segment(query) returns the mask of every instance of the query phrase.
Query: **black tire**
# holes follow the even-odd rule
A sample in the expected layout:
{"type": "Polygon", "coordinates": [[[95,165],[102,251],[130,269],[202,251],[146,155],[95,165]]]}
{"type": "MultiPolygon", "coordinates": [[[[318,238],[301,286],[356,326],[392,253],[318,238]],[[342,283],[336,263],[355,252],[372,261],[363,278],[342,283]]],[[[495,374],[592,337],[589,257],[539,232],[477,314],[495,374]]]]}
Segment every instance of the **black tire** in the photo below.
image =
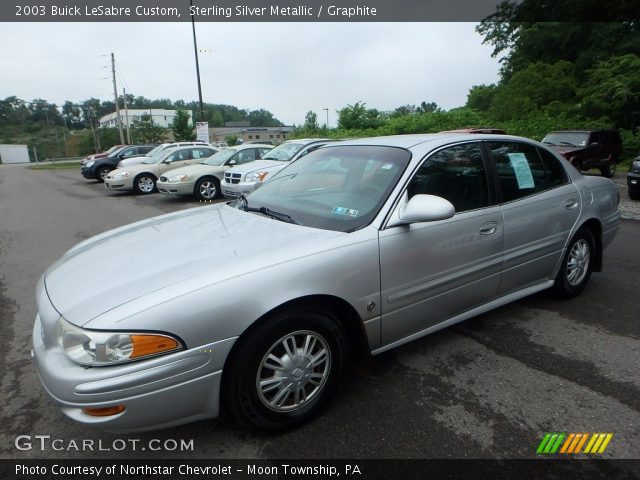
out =
{"type": "Polygon", "coordinates": [[[613,178],[615,174],[616,168],[616,163],[613,159],[609,159],[607,166],[603,167],[600,168],[601,175],[607,178],[613,178]]]}
{"type": "Polygon", "coordinates": [[[148,194],[152,193],[156,191],[156,178],[153,174],[147,173],[141,173],[135,177],[133,184],[134,191],[138,194],[148,194]]]}
{"type": "Polygon", "coordinates": [[[586,228],[581,228],[574,236],[571,240],[562,261],[561,267],[556,277],[552,290],[555,296],[562,298],[571,298],[577,296],[584,288],[588,282],[592,272],[595,255],[595,241],[592,231],[586,228]],[[581,254],[584,251],[586,255],[581,254]]]}
{"type": "Polygon", "coordinates": [[[96,178],[100,183],[104,183],[104,180],[108,174],[111,170],[109,168],[105,167],[100,167],[96,172],[96,178]]]}
{"type": "Polygon", "coordinates": [[[348,351],[347,337],[336,319],[331,313],[308,308],[296,308],[270,317],[240,339],[225,367],[223,382],[223,397],[225,406],[237,422],[254,429],[273,431],[289,429],[307,422],[319,413],[335,392],[345,365],[348,351]],[[287,342],[290,351],[295,350],[294,358],[287,354],[284,346],[287,342]],[[260,378],[269,386],[260,389],[258,385],[260,378]],[[319,357],[313,366],[311,359],[319,357]],[[326,356],[323,362],[322,355],[323,350],[326,356]],[[308,344],[314,347],[307,350],[308,344]],[[267,364],[279,367],[270,368],[267,364]]]}
{"type": "Polygon", "coordinates": [[[208,201],[220,198],[223,195],[221,194],[220,181],[216,177],[209,176],[199,179],[196,183],[194,189],[194,196],[199,200],[204,201],[208,201]]]}

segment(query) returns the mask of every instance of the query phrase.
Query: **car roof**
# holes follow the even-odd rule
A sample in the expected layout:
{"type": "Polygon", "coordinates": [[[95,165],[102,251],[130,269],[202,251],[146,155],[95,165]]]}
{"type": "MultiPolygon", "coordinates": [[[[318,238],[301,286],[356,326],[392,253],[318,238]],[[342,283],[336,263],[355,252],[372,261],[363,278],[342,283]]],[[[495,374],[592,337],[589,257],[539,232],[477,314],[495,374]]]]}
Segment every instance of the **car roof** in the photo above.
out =
{"type": "Polygon", "coordinates": [[[226,147],[225,149],[229,149],[240,150],[250,148],[257,148],[261,147],[272,148],[275,146],[269,144],[249,143],[244,143],[244,144],[226,147]]]}
{"type": "Polygon", "coordinates": [[[391,136],[374,137],[353,139],[336,142],[332,142],[321,148],[335,148],[345,146],[383,146],[398,147],[408,149],[424,143],[433,143],[434,148],[443,145],[464,141],[492,140],[503,141],[507,139],[519,141],[535,142],[533,140],[510,135],[498,134],[455,133],[431,133],[429,134],[415,134],[391,136]]]}

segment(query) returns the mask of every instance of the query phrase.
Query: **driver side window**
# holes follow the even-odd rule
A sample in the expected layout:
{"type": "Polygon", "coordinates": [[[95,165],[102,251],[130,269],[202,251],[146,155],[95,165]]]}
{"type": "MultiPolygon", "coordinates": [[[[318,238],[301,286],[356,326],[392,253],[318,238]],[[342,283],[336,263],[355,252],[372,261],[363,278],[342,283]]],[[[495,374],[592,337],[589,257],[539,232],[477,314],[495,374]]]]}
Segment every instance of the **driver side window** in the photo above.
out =
{"type": "Polygon", "coordinates": [[[438,196],[446,199],[453,204],[457,213],[485,207],[489,205],[489,199],[487,177],[479,143],[473,143],[448,147],[439,151],[427,158],[419,168],[409,185],[407,190],[409,198],[418,194],[428,194],[438,196]]]}

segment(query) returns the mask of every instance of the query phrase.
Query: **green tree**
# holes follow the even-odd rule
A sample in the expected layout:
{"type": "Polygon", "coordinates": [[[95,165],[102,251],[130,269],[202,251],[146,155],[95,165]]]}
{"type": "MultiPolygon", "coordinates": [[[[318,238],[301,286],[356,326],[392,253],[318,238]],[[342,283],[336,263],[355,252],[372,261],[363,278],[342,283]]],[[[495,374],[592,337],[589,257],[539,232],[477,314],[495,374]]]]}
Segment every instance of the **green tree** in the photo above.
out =
{"type": "Polygon", "coordinates": [[[174,135],[175,141],[191,141],[195,140],[196,136],[194,130],[194,126],[190,122],[190,118],[188,112],[182,109],[178,109],[172,123],[172,128],[174,135]]]}
{"type": "Polygon", "coordinates": [[[143,143],[159,143],[164,140],[165,130],[153,121],[152,116],[145,114],[141,116],[140,120],[135,120],[132,125],[134,132],[134,137],[143,143]]]}
{"type": "Polygon", "coordinates": [[[225,142],[226,142],[228,146],[235,146],[238,142],[238,137],[235,135],[229,135],[225,137],[225,142]]]}
{"type": "Polygon", "coordinates": [[[636,21],[620,21],[621,18],[637,18],[637,2],[609,2],[605,6],[594,0],[556,0],[552,2],[542,2],[538,0],[523,0],[517,3],[508,1],[502,2],[495,13],[481,22],[476,30],[485,37],[483,43],[494,46],[493,57],[506,53],[501,57],[503,81],[507,79],[516,72],[526,68],[530,63],[541,62],[551,64],[564,60],[573,63],[578,77],[598,61],[613,56],[617,56],[629,53],[640,54],[640,23],[636,21]],[[570,19],[573,21],[558,21],[558,19],[570,19]]]}
{"type": "Polygon", "coordinates": [[[369,129],[378,127],[382,125],[387,118],[376,109],[367,109],[365,103],[359,101],[352,105],[348,105],[337,112],[338,116],[338,127],[340,128],[349,130],[354,129],[369,129]]]}
{"type": "Polygon", "coordinates": [[[597,63],[595,67],[588,71],[588,80],[579,91],[582,101],[581,109],[584,114],[592,118],[605,117],[613,124],[618,127],[633,130],[640,127],[640,56],[629,54],[618,57],[613,57],[597,63]]]}
{"type": "Polygon", "coordinates": [[[306,113],[305,118],[305,122],[303,126],[303,129],[308,132],[314,133],[318,131],[319,126],[316,113],[310,110],[306,113]]]}

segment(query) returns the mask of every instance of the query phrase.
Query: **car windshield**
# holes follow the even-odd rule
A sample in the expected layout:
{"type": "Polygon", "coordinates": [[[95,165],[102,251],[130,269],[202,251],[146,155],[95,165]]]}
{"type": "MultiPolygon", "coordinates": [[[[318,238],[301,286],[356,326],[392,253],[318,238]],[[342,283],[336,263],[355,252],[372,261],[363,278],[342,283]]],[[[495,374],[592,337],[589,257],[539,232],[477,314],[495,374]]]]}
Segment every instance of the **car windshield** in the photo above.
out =
{"type": "Polygon", "coordinates": [[[357,230],[369,224],[377,214],[405,169],[411,157],[410,152],[401,148],[381,146],[341,146],[320,149],[298,160],[277,174],[260,188],[246,197],[242,197],[231,204],[237,208],[311,227],[346,232],[357,230]]]}
{"type": "Polygon", "coordinates": [[[302,149],[304,145],[303,143],[284,143],[272,149],[261,158],[267,160],[289,161],[292,157],[302,149]]]}
{"type": "Polygon", "coordinates": [[[158,145],[144,155],[150,158],[159,152],[163,151],[164,149],[163,145],[158,145]]]}
{"type": "Polygon", "coordinates": [[[156,151],[153,155],[147,154],[148,158],[143,161],[144,164],[152,164],[161,163],[169,154],[173,153],[173,149],[165,148],[164,150],[156,151]]]}
{"type": "Polygon", "coordinates": [[[586,132],[555,132],[551,133],[544,137],[543,142],[544,143],[555,145],[584,146],[585,146],[588,140],[589,134],[586,132]]]}
{"type": "Polygon", "coordinates": [[[223,164],[230,158],[239,151],[235,149],[224,149],[209,157],[205,161],[201,162],[204,164],[218,166],[223,164]]]}
{"type": "Polygon", "coordinates": [[[122,148],[124,148],[120,145],[114,145],[105,152],[108,155],[122,148]]]}

